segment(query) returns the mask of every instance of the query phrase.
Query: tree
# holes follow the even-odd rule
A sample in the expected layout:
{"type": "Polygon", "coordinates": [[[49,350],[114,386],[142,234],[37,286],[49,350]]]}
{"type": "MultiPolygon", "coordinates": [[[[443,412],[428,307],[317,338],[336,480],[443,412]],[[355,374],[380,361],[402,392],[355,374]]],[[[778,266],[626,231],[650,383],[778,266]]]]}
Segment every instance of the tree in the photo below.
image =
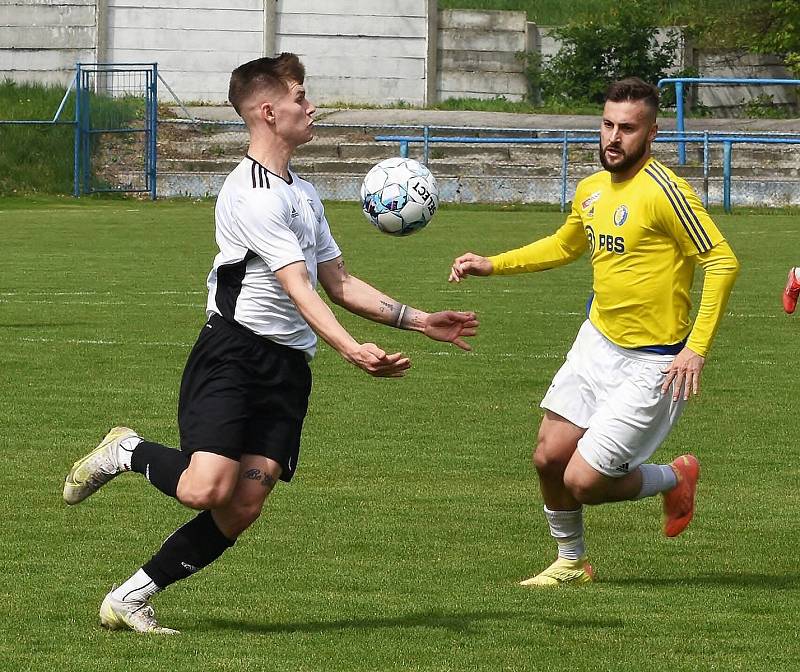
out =
{"type": "Polygon", "coordinates": [[[603,15],[603,24],[591,19],[561,27],[552,31],[552,36],[561,41],[561,48],[551,60],[541,65],[538,80],[543,98],[546,102],[569,101],[602,103],[605,89],[610,82],[629,76],[636,76],[655,84],[675,62],[678,44],[677,31],[670,31],[663,42],[658,41],[657,18],[650,3],[640,0],[628,0],[618,4],[609,12],[603,15]]]}
{"type": "Polygon", "coordinates": [[[781,57],[789,68],[795,75],[800,77],[800,2],[796,0],[773,0],[764,7],[764,12],[754,13],[753,17],[754,21],[747,24],[750,28],[751,34],[751,50],[760,53],[772,53],[781,57]]]}

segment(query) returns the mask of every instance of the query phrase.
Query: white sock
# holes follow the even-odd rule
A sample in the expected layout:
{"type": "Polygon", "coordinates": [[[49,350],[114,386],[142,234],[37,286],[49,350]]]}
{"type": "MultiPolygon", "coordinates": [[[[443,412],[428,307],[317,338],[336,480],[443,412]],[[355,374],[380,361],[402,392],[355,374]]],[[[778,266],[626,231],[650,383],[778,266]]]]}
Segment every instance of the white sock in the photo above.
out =
{"type": "Polygon", "coordinates": [[[674,471],[670,465],[644,464],[639,467],[642,478],[642,484],[641,489],[636,499],[646,498],[669,490],[677,485],[677,478],[674,471]]]}
{"type": "Polygon", "coordinates": [[[795,279],[799,282],[800,282],[800,267],[795,267],[794,270],[795,279]]]}
{"type": "Polygon", "coordinates": [[[585,547],[583,533],[583,527],[582,508],[572,511],[549,510],[545,505],[544,512],[550,528],[550,532],[558,545],[558,557],[570,560],[579,560],[585,555],[585,547]]]}
{"type": "Polygon", "coordinates": [[[118,443],[117,456],[119,466],[126,471],[131,471],[131,460],[133,451],[143,440],[141,437],[135,436],[124,439],[118,443]]]}
{"type": "Polygon", "coordinates": [[[124,602],[134,602],[138,603],[147,601],[154,595],[161,590],[143,569],[140,569],[127,580],[113,591],[111,594],[113,598],[124,602]]]}

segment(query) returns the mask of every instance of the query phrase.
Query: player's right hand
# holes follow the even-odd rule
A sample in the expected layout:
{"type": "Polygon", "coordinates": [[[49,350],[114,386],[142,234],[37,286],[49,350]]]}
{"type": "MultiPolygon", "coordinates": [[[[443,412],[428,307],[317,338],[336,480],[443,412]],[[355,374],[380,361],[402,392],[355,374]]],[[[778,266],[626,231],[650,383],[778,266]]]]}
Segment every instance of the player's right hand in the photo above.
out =
{"type": "Polygon", "coordinates": [[[494,267],[488,258],[469,252],[456,258],[452,264],[448,282],[459,282],[468,275],[487,276],[491,274],[494,267]]]}
{"type": "Polygon", "coordinates": [[[360,344],[356,350],[348,354],[347,359],[352,363],[374,377],[402,377],[411,366],[410,359],[401,353],[388,354],[375,344],[371,343],[360,344]]]}

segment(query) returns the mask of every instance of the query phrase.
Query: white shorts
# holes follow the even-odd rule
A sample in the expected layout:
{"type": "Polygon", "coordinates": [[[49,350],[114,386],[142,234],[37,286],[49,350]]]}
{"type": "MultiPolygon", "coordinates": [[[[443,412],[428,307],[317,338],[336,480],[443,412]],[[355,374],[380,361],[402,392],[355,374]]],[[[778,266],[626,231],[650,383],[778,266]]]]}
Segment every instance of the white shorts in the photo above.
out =
{"type": "Polygon", "coordinates": [[[609,477],[621,477],[634,470],[656,451],[680,416],[685,403],[683,398],[673,402],[671,391],[662,395],[661,388],[665,378],[664,371],[674,359],[674,355],[663,355],[621,348],[604,337],[587,319],[581,327],[564,364],[556,374],[550,387],[541,403],[542,407],[587,430],[578,443],[578,452],[595,470],[609,477]]]}

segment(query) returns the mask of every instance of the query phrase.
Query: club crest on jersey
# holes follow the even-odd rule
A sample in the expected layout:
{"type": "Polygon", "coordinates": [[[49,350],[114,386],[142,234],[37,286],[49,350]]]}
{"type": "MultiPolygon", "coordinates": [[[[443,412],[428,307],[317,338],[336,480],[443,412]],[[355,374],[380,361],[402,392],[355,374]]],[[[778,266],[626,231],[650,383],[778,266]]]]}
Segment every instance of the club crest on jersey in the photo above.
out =
{"type": "Polygon", "coordinates": [[[628,217],[629,212],[627,206],[623,205],[619,205],[613,214],[613,219],[615,226],[619,227],[623,225],[626,221],[628,217]]]}
{"type": "MultiPolygon", "coordinates": [[[[596,191],[584,200],[581,204],[581,209],[585,211],[597,201],[601,195],[601,191],[596,191]]],[[[593,208],[592,213],[593,215],[593,208]]]]}

